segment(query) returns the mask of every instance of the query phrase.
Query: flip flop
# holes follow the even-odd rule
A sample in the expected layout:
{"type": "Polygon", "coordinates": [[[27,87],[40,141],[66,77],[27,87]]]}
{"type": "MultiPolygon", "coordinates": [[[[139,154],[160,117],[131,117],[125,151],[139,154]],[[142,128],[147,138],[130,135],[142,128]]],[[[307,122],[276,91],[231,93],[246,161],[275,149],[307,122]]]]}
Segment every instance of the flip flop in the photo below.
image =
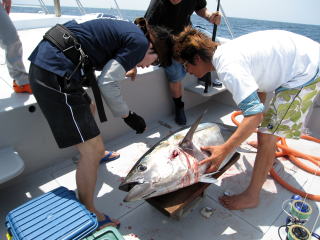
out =
{"type": "Polygon", "coordinates": [[[120,222],[117,224],[116,222],[112,221],[108,215],[104,214],[105,218],[104,220],[100,221],[98,221],[98,228],[100,228],[105,225],[107,225],[104,227],[108,226],[112,226],[116,227],[118,230],[120,227],[120,222]],[[115,223],[115,226],[114,225],[115,223]]]}
{"type": "Polygon", "coordinates": [[[109,153],[104,156],[106,157],[104,157],[100,160],[100,164],[110,162],[119,158],[120,156],[120,154],[114,157],[112,157],[110,156],[114,153],[113,151],[109,151],[109,153]]]}

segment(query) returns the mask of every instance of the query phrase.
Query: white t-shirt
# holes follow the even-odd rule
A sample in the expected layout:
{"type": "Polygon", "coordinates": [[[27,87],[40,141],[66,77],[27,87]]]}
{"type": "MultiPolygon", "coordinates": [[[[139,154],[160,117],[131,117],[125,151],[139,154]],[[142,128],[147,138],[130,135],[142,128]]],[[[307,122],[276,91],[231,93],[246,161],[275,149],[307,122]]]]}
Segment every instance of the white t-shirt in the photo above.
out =
{"type": "Polygon", "coordinates": [[[264,92],[272,92],[279,87],[292,88],[300,86],[309,81],[315,76],[320,62],[320,44],[304,36],[281,30],[267,30],[247,34],[232,40],[218,47],[213,56],[212,62],[217,71],[219,78],[233,95],[234,99],[237,105],[255,91],[264,92]]]}

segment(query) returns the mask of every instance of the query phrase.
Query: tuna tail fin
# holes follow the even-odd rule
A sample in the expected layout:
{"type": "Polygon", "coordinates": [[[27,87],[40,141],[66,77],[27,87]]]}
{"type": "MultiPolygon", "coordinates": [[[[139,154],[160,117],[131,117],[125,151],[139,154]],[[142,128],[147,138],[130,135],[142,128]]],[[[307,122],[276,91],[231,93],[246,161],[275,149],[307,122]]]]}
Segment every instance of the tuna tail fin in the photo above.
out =
{"type": "Polygon", "coordinates": [[[207,112],[207,108],[198,118],[192,125],[184,138],[180,143],[179,146],[183,148],[184,146],[188,146],[192,141],[192,140],[194,133],[198,126],[205,113],[207,112]]]}
{"type": "Polygon", "coordinates": [[[215,174],[220,171],[216,171],[218,172],[214,172],[202,175],[201,177],[200,175],[199,182],[206,183],[212,183],[217,184],[218,182],[219,181],[211,176],[215,174]]]}

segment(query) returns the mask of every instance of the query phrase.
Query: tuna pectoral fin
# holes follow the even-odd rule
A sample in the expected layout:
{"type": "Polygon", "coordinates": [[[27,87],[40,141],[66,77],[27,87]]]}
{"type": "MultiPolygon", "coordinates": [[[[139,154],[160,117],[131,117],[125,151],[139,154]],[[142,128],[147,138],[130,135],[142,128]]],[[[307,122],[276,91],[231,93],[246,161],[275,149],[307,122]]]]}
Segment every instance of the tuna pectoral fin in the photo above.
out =
{"type": "Polygon", "coordinates": [[[218,172],[220,171],[215,171],[217,172],[214,172],[202,175],[199,180],[199,182],[206,183],[212,183],[217,184],[218,182],[218,180],[212,177],[212,176],[218,172]]]}

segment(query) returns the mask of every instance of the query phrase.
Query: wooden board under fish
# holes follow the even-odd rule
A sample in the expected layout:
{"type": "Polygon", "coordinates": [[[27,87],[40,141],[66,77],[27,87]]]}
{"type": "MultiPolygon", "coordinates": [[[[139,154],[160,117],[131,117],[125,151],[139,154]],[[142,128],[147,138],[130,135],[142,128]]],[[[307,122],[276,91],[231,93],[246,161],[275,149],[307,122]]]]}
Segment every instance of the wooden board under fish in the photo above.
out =
{"type": "MultiPolygon", "coordinates": [[[[211,185],[208,183],[197,183],[192,185],[170,193],[163,195],[147,199],[146,201],[161,212],[168,216],[173,218],[178,219],[186,213],[194,204],[196,202],[202,198],[204,193],[205,189],[211,185]]],[[[225,172],[235,163],[237,162],[240,157],[240,153],[236,152],[231,158],[227,164],[217,173],[211,176],[217,179],[225,172]]]]}

